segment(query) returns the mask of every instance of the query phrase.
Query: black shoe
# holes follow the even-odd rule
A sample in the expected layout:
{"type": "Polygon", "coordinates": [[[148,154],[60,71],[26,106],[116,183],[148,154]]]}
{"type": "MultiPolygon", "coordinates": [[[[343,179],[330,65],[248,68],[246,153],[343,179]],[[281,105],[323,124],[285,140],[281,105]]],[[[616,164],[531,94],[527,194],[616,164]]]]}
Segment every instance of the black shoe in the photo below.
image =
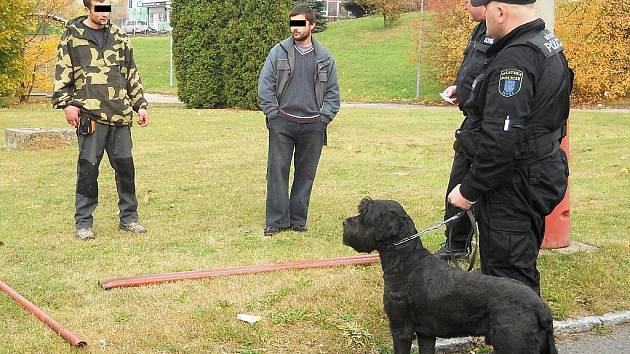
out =
{"type": "Polygon", "coordinates": [[[263,235],[268,237],[286,230],[290,228],[288,227],[283,227],[277,228],[279,227],[273,227],[269,226],[264,229],[263,235]]]}
{"type": "Polygon", "coordinates": [[[304,226],[292,225],[291,228],[292,231],[299,232],[307,232],[308,230],[306,226],[304,226]]]}
{"type": "Polygon", "coordinates": [[[443,260],[468,260],[468,255],[466,249],[458,247],[452,246],[450,251],[448,245],[445,243],[433,254],[437,257],[443,260]]]}

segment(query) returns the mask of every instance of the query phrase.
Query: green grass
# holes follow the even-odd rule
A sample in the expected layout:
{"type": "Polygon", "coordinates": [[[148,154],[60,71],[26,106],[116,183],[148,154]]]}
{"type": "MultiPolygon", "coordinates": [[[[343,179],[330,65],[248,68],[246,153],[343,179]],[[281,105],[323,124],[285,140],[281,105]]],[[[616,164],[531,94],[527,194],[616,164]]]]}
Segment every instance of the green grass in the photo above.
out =
{"type": "MultiPolygon", "coordinates": [[[[319,34],[315,34],[315,38],[321,41],[331,52],[337,63],[342,100],[347,101],[407,101],[415,99],[416,91],[416,59],[413,54],[417,45],[414,39],[419,26],[420,13],[404,14],[392,28],[387,29],[383,28],[383,19],[379,16],[373,16],[352,20],[330,23],[327,30],[319,34]]],[[[442,91],[443,87],[423,73],[422,100],[439,101],[437,93],[442,91]]]]}
{"type": "Polygon", "coordinates": [[[146,92],[153,93],[159,93],[177,95],[177,82],[175,78],[175,73],[173,73],[173,86],[169,86],[170,61],[169,54],[170,40],[170,36],[152,36],[146,37],[138,36],[132,38],[131,42],[134,49],[134,57],[146,92]]]}
{"type": "MultiPolygon", "coordinates": [[[[116,196],[112,170],[104,160],[100,177],[100,204],[95,213],[97,240],[82,243],[74,239],[73,213],[77,147],[48,150],[0,150],[0,241],[0,277],[60,322],[89,341],[88,352],[127,353],[388,353],[391,340],[382,306],[383,279],[380,265],[246,275],[106,291],[97,285],[100,280],[116,277],[354,255],[354,251],[341,244],[342,219],[355,214],[358,201],[365,196],[400,200],[420,228],[440,220],[444,192],[451,161],[451,136],[461,117],[454,109],[342,110],[329,131],[329,146],[324,150],[312,196],[308,234],[286,232],[270,239],[263,239],[267,135],[260,112],[220,110],[190,110],[154,106],[152,127],[133,129],[140,217],[150,233],[136,236],[117,231],[116,196]],[[238,312],[262,316],[263,320],[253,325],[236,320],[238,312]]],[[[630,232],[629,189],[630,150],[627,114],[575,112],[571,117],[571,154],[572,239],[600,247],[595,253],[541,256],[542,292],[557,319],[630,309],[630,246],[627,237],[630,232]]],[[[78,353],[6,296],[0,294],[0,353],[78,353]]],[[[0,127],[64,127],[65,121],[60,112],[36,105],[12,109],[0,109],[0,127]]],[[[434,251],[443,239],[438,232],[424,238],[425,245],[434,251]]]]}
{"type": "MultiPolygon", "coordinates": [[[[384,29],[382,17],[376,16],[330,23],[327,30],[322,33],[315,34],[315,38],[330,50],[337,64],[342,101],[408,101],[415,100],[416,88],[416,63],[413,55],[416,44],[413,39],[418,27],[419,13],[404,14],[399,21],[390,29],[384,29]]],[[[176,94],[176,86],[169,87],[169,36],[163,37],[136,37],[132,39],[137,64],[147,92],[176,94]]],[[[421,100],[435,101],[440,99],[437,93],[442,91],[443,87],[424,74],[421,100]]]]}

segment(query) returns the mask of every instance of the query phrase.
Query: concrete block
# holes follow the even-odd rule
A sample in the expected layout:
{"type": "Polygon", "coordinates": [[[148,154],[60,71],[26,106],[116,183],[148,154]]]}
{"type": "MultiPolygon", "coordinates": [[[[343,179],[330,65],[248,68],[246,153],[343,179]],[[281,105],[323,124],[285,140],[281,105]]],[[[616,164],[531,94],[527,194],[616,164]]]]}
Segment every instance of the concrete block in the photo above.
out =
{"type": "Polygon", "coordinates": [[[49,149],[68,146],[77,142],[75,129],[69,128],[6,128],[4,132],[4,144],[5,148],[10,149],[24,148],[33,149],[49,149]]]}

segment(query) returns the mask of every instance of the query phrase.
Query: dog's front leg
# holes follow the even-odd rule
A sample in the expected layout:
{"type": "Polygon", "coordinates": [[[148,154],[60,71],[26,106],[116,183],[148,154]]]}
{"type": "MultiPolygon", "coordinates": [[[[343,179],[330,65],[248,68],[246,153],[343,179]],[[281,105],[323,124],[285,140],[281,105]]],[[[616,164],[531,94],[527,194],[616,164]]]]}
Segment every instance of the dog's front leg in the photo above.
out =
{"type": "Polygon", "coordinates": [[[409,354],[411,350],[411,346],[414,334],[412,327],[410,323],[401,323],[397,324],[390,324],[390,330],[392,335],[394,348],[394,354],[409,354]]]}
{"type": "Polygon", "coordinates": [[[419,351],[420,354],[434,354],[435,352],[435,347],[436,337],[426,337],[418,335],[418,339],[419,351]]]}

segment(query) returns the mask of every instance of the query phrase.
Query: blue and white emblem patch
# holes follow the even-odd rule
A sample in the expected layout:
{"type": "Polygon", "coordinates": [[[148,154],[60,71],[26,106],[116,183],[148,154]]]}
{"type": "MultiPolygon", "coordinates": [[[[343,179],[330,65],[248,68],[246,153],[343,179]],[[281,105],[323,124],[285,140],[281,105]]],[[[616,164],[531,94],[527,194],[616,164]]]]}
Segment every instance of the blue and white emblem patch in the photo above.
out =
{"type": "Polygon", "coordinates": [[[498,90],[501,95],[505,97],[510,97],[516,95],[520,90],[523,77],[523,72],[520,70],[510,69],[500,71],[500,78],[498,86],[498,90]]]}

